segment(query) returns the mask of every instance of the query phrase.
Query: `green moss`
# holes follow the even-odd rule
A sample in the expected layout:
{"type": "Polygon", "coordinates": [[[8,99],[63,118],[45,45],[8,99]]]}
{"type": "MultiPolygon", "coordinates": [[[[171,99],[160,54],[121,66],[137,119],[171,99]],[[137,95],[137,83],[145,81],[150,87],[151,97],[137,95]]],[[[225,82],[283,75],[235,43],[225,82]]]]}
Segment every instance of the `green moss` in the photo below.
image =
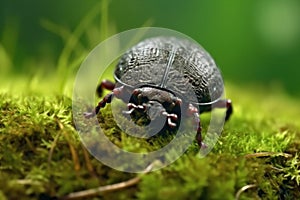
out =
{"type": "MultiPolygon", "coordinates": [[[[195,142],[185,154],[172,164],[160,170],[144,175],[138,185],[119,191],[100,195],[99,199],[234,199],[241,188],[248,185],[254,186],[239,193],[239,199],[251,199],[255,198],[270,199],[295,199],[300,198],[300,161],[299,157],[300,137],[300,119],[299,101],[288,96],[280,91],[250,87],[239,88],[228,85],[228,96],[232,98],[234,105],[234,114],[230,120],[225,126],[222,134],[213,150],[205,158],[201,159],[197,156],[198,148],[195,142]]],[[[129,179],[137,175],[117,171],[105,166],[88,154],[80,141],[72,120],[71,99],[64,97],[43,97],[30,95],[24,96],[1,93],[0,101],[0,199],[15,199],[21,196],[25,199],[42,199],[46,197],[60,197],[72,192],[120,182],[129,179]]],[[[129,151],[140,152],[146,152],[154,150],[173,138],[172,134],[167,134],[147,140],[143,140],[129,136],[116,126],[108,105],[99,116],[102,128],[107,136],[117,145],[129,151]]],[[[206,131],[208,121],[204,119],[203,124],[206,131]]]]}

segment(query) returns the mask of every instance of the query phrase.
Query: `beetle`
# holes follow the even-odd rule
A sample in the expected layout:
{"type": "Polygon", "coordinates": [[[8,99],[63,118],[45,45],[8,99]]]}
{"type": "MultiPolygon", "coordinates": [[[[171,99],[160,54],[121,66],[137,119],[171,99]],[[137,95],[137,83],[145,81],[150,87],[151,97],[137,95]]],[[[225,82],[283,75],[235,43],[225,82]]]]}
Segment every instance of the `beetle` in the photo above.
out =
{"type": "Polygon", "coordinates": [[[107,103],[111,103],[113,96],[125,101],[125,96],[131,96],[127,105],[129,111],[124,111],[124,113],[131,115],[132,119],[143,117],[147,119],[146,124],[161,117],[165,117],[165,126],[172,128],[177,127],[183,114],[192,118],[197,128],[196,140],[200,147],[203,145],[201,133],[201,124],[199,114],[210,111],[214,108],[226,108],[225,122],[229,119],[233,111],[233,107],[230,99],[222,99],[222,95],[224,91],[222,76],[212,57],[199,45],[186,39],[160,36],[147,39],[137,44],[127,51],[120,59],[115,69],[114,74],[115,83],[108,80],[103,80],[96,90],[101,97],[104,88],[113,91],[106,95],[98,104],[95,108],[94,112],[87,112],[84,114],[86,118],[92,117],[100,111],[107,103]]]}

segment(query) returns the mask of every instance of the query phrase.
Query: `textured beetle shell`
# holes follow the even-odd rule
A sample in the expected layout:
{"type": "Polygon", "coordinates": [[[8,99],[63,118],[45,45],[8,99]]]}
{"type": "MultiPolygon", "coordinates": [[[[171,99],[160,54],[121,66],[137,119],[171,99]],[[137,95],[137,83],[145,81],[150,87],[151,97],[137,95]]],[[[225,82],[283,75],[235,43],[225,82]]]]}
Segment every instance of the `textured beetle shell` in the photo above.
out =
{"type": "Polygon", "coordinates": [[[223,93],[223,81],[220,72],[211,56],[199,45],[187,40],[171,37],[158,37],[145,40],[133,47],[122,56],[115,70],[115,79],[121,84],[133,87],[139,87],[145,85],[152,85],[158,87],[164,88],[183,98],[183,100],[196,104],[208,104],[219,99],[223,93]]]}

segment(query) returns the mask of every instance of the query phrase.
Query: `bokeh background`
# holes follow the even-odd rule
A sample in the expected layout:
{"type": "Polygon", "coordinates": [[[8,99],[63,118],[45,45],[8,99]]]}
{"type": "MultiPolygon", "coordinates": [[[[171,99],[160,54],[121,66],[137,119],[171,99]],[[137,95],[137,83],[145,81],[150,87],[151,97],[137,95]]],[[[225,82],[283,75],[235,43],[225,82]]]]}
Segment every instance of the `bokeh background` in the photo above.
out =
{"type": "Polygon", "coordinates": [[[222,71],[225,81],[233,84],[242,85],[252,84],[265,87],[276,87],[287,92],[292,95],[299,96],[300,62],[300,0],[232,0],[228,1],[214,0],[195,0],[187,1],[175,0],[169,1],[153,0],[149,1],[141,0],[108,1],[90,0],[85,1],[75,0],[52,1],[48,0],[41,1],[37,0],[20,1],[14,0],[1,0],[0,5],[0,71],[2,80],[12,80],[24,76],[31,77],[38,73],[42,76],[54,76],[58,73],[65,73],[59,68],[66,68],[76,66],[70,70],[74,71],[81,61],[80,56],[85,55],[104,39],[115,33],[143,26],[155,26],[173,29],[181,32],[195,39],[212,55],[222,71]]]}

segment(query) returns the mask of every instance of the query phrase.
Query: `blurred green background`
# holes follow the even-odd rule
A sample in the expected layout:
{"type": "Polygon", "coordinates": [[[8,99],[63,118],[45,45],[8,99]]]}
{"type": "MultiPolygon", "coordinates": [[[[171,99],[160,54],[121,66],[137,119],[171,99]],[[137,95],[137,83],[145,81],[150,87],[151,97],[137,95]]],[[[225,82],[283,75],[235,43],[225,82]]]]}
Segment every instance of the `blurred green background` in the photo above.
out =
{"type": "MultiPolygon", "coordinates": [[[[49,1],[29,0],[25,1],[9,0],[2,0],[0,4],[0,77],[8,77],[12,79],[22,75],[31,76],[36,72],[43,74],[57,74],[57,68],[63,63],[67,66],[83,52],[88,52],[104,39],[112,34],[126,30],[143,26],[155,26],[173,29],[183,33],[198,41],[213,57],[221,69],[225,82],[236,84],[253,84],[265,87],[279,88],[287,91],[291,94],[299,96],[300,54],[300,0],[233,0],[229,1],[213,0],[194,0],[188,1],[174,0],[170,1],[153,0],[149,1],[143,0],[104,1],[92,0],[83,1],[77,0],[49,1]],[[63,61],[62,55],[67,44],[69,47],[70,55],[63,61]],[[75,39],[72,44],[70,40],[75,34],[75,39]]],[[[76,61],[74,65],[80,65],[76,61]]]]}

